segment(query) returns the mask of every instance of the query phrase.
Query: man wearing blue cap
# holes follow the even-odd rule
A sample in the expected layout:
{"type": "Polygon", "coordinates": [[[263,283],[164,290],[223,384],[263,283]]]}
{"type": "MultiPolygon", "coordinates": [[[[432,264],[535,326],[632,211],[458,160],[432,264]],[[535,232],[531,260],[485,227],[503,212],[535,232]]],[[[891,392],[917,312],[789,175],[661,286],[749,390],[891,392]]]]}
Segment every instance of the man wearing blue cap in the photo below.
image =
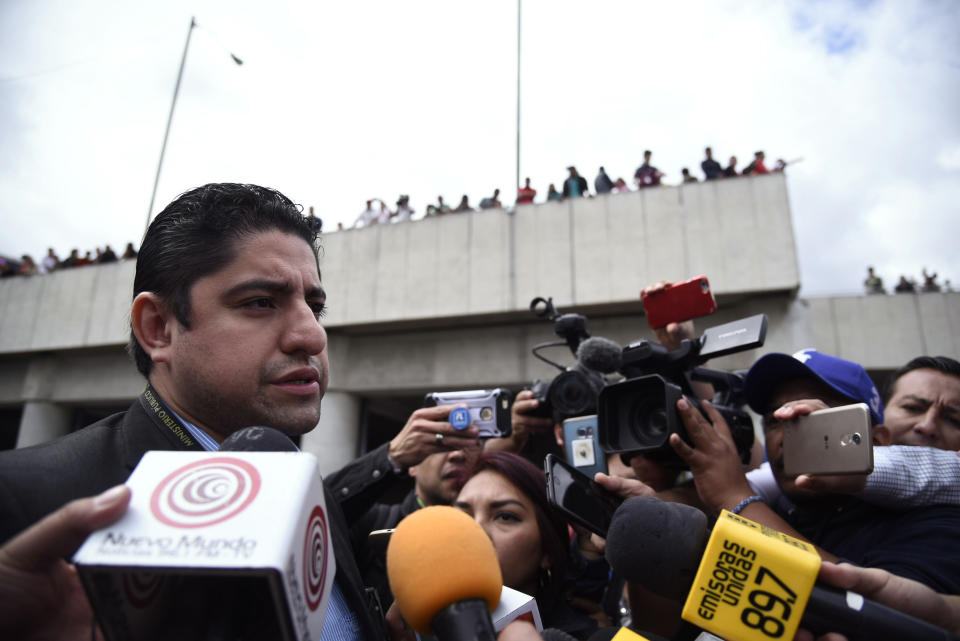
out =
{"type": "Polygon", "coordinates": [[[960,552],[954,543],[960,527],[960,508],[949,506],[920,507],[908,510],[895,510],[873,506],[849,496],[819,492],[801,487],[784,474],[782,452],[782,422],[816,410],[862,402],[869,406],[874,424],[874,444],[889,443],[889,432],[883,424],[883,407],[877,390],[861,365],[812,350],[805,350],[794,355],[770,354],[757,361],[745,377],[744,392],[750,408],[762,415],[768,459],[780,489],[792,502],[792,508],[780,513],[764,503],[749,485],[725,420],[709,403],[703,403],[708,419],[683,399],[677,405],[693,447],[674,434],[670,444],[691,468],[699,497],[707,509],[717,513],[723,508],[786,533],[815,543],[826,560],[843,559],[863,566],[878,567],[925,584],[942,593],[960,593],[960,552]]]}
{"type": "MultiPolygon", "coordinates": [[[[850,493],[867,502],[896,509],[941,504],[960,506],[960,459],[957,455],[960,442],[960,362],[945,356],[918,356],[887,378],[883,395],[883,425],[878,426],[882,443],[889,438],[890,446],[874,449],[874,471],[868,475],[817,476],[805,475],[797,480],[805,487],[831,493],[850,493]]],[[[746,474],[751,486],[769,504],[782,513],[794,507],[780,492],[769,462],[746,474]]]]}

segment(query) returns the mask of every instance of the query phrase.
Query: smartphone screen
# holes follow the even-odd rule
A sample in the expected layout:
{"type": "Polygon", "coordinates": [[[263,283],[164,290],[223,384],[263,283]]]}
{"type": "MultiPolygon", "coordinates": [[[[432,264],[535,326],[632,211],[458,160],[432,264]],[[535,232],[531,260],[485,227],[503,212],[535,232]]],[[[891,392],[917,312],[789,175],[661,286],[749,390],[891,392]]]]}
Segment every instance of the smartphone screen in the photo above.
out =
{"type": "Polygon", "coordinates": [[[556,506],[571,520],[606,538],[613,514],[622,502],[622,498],[610,492],[582,473],[565,462],[552,455],[547,455],[544,466],[547,477],[548,499],[556,506]]]}

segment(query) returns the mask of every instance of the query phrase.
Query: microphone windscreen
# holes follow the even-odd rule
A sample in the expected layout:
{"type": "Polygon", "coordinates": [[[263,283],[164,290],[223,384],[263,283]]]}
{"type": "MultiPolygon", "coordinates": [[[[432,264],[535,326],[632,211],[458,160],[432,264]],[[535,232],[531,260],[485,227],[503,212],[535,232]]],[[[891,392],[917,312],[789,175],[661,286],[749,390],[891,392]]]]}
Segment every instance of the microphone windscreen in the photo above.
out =
{"type": "Polygon", "coordinates": [[[612,340],[601,337],[591,337],[580,343],[576,353],[578,361],[589,369],[606,374],[618,371],[622,361],[622,347],[612,340]]]}
{"type": "Polygon", "coordinates": [[[220,451],[248,452],[281,452],[290,451],[295,452],[300,451],[288,436],[273,428],[256,426],[252,426],[238,430],[225,439],[220,446],[220,451]]]}
{"type": "Polygon", "coordinates": [[[633,497],[626,500],[613,515],[607,537],[605,555],[612,568],[628,581],[638,583],[658,595],[677,600],[685,599],[697,571],[707,541],[707,517],[702,511],[684,504],[664,501],[653,497],[633,497]]]}
{"type": "MultiPolygon", "coordinates": [[[[615,627],[600,627],[588,637],[587,641],[611,641],[615,635],[619,632],[619,628],[615,627]]],[[[544,637],[546,641],[545,634],[544,637]]]]}
{"type": "Polygon", "coordinates": [[[492,612],[499,602],[503,585],[499,562],[491,540],[480,526],[463,511],[449,506],[430,506],[413,512],[400,522],[391,536],[386,557],[389,583],[399,609],[405,620],[420,634],[432,636],[431,621],[435,615],[450,604],[469,599],[484,599],[492,612]]]}
{"type": "MultiPolygon", "coordinates": [[[[565,631],[555,628],[546,628],[540,633],[543,641],[577,641],[575,637],[565,631]]],[[[607,639],[603,641],[610,641],[607,639]]]]}

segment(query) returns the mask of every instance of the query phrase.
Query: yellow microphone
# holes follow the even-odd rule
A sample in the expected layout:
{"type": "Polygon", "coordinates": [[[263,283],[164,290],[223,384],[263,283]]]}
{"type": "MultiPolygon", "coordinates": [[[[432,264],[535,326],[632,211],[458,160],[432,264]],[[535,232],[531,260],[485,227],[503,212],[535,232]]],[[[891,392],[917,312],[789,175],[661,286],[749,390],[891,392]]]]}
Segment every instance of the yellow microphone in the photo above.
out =
{"type": "Polygon", "coordinates": [[[400,522],[391,536],[386,557],[390,587],[403,617],[418,633],[437,637],[441,641],[493,641],[496,637],[489,614],[499,602],[503,585],[499,562],[493,544],[482,528],[462,510],[446,506],[430,506],[412,513],[400,522]]]}
{"type": "Polygon", "coordinates": [[[840,632],[852,641],[875,641],[879,639],[908,639],[912,641],[945,641],[957,639],[947,631],[867,599],[856,593],[815,585],[821,561],[813,545],[727,511],[722,511],[707,539],[705,516],[694,508],[679,504],[669,504],[652,497],[636,497],[626,500],[615,513],[608,532],[606,554],[611,566],[626,578],[668,598],[686,598],[681,618],[728,641],[783,641],[793,639],[799,626],[817,634],[840,632]]]}

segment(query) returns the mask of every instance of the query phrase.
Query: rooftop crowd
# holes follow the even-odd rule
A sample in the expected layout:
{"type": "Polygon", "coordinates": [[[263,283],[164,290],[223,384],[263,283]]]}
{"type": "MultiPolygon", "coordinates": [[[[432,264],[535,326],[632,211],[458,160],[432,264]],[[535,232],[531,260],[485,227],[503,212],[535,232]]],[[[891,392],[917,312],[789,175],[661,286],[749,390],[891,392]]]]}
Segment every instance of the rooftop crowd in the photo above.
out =
{"type": "MultiPolygon", "coordinates": [[[[556,183],[549,184],[544,201],[548,202],[580,197],[632,191],[630,185],[621,177],[614,180],[608,175],[604,167],[600,167],[593,183],[594,193],[590,192],[587,179],[580,175],[576,167],[571,165],[567,169],[568,175],[557,190],[556,183]]],[[[766,168],[764,151],[756,151],[751,162],[741,170],[737,169],[738,161],[736,156],[731,156],[725,167],[714,159],[712,149],[707,146],[701,168],[705,181],[782,172],[787,166],[786,160],[778,159],[772,169],[766,168]]],[[[410,206],[410,196],[404,194],[399,197],[393,210],[383,199],[375,198],[366,201],[366,207],[354,222],[353,227],[360,228],[380,224],[406,222],[414,219],[415,210],[410,206]]],[[[643,163],[634,171],[633,183],[637,190],[664,185],[663,178],[666,174],[652,164],[652,151],[646,150],[643,154],[643,163]]],[[[437,197],[437,202],[426,205],[423,218],[463,212],[475,211],[469,200],[469,196],[464,194],[457,205],[452,207],[445,201],[442,195],[437,197]]],[[[531,185],[531,178],[526,178],[523,186],[519,188],[515,202],[516,206],[534,203],[538,192],[531,185]]],[[[494,189],[493,193],[479,201],[477,209],[483,210],[503,207],[499,189],[494,189]]],[[[681,168],[681,185],[700,181],[690,173],[688,167],[681,168]]]]}
{"type": "MultiPolygon", "coordinates": [[[[898,294],[921,293],[952,292],[953,288],[949,279],[945,279],[942,285],[937,282],[938,275],[936,272],[928,273],[927,268],[922,268],[922,284],[916,278],[900,275],[897,283],[894,287],[893,292],[898,294]]],[[[887,293],[883,280],[875,271],[873,266],[867,266],[867,278],[863,281],[865,292],[870,295],[883,294],[887,293]]]]}
{"type": "Polygon", "coordinates": [[[28,254],[22,255],[19,261],[0,257],[0,277],[21,276],[30,276],[51,273],[55,271],[91,265],[115,263],[121,260],[136,259],[137,252],[132,243],[128,243],[123,253],[118,257],[109,244],[102,248],[96,247],[94,256],[91,251],[87,251],[81,257],[77,248],[72,249],[67,257],[61,260],[53,248],[49,248],[47,253],[38,263],[28,254]]]}

